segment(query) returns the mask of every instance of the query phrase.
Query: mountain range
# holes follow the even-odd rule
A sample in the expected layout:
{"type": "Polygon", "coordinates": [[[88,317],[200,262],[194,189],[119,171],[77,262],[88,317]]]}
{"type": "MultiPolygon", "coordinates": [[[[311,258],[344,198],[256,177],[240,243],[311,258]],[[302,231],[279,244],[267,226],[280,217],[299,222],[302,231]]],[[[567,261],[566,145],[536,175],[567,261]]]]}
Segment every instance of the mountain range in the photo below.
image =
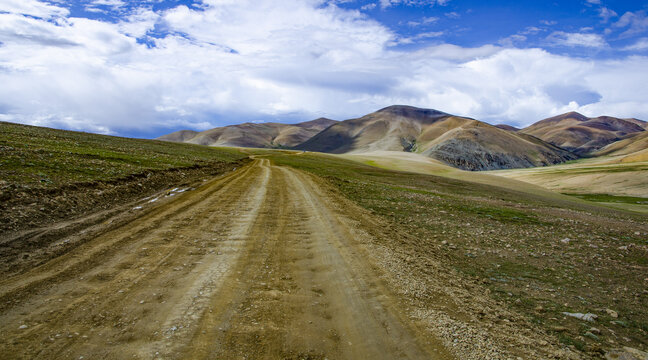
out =
{"type": "Polygon", "coordinates": [[[216,128],[200,132],[185,130],[179,131],[159,137],[158,140],[178,142],[184,142],[203,145],[216,146],[248,147],[265,148],[289,148],[303,143],[337,121],[324,118],[320,118],[315,120],[294,124],[270,123],[246,123],[216,128]]]}
{"type": "Polygon", "coordinates": [[[374,151],[402,151],[419,153],[464,170],[488,170],[543,166],[560,163],[580,157],[619,154],[627,150],[626,157],[647,148],[648,139],[645,135],[647,123],[637,119],[623,119],[606,116],[591,118],[572,112],[542,120],[522,129],[503,124],[494,126],[475,119],[453,115],[436,110],[400,105],[390,106],[359,118],[340,121],[323,118],[296,124],[264,123],[247,123],[216,128],[201,132],[182,130],[157,138],[161,140],[216,146],[255,147],[264,148],[283,148],[339,154],[346,153],[364,153],[374,151]],[[611,146],[618,141],[618,147],[611,146]]]}
{"type": "Polygon", "coordinates": [[[623,119],[606,116],[590,118],[576,112],[571,112],[539,121],[519,131],[535,136],[554,145],[559,146],[580,156],[594,152],[612,143],[623,139],[632,134],[645,131],[646,125],[645,121],[632,118],[628,119],[623,119]]]}

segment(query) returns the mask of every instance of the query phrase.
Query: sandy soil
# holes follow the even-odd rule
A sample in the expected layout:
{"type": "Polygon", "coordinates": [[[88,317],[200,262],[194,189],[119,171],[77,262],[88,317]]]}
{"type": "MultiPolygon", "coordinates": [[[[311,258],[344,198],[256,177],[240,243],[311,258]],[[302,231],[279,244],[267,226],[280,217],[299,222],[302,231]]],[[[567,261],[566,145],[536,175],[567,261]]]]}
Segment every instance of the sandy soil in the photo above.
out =
{"type": "MultiPolygon", "coordinates": [[[[145,202],[142,209],[121,214],[129,220],[106,221],[70,238],[78,245],[61,255],[43,259],[40,265],[9,276],[0,281],[0,342],[4,358],[54,359],[197,358],[393,359],[402,358],[448,359],[452,357],[436,338],[408,318],[407,311],[377,273],[364,248],[358,245],[352,223],[343,219],[354,215],[335,204],[336,200],[311,177],[293,169],[273,166],[265,159],[260,158],[243,168],[208,182],[196,189],[153,203],[145,202]]],[[[40,257],[58,253],[42,251],[40,257]]]]}

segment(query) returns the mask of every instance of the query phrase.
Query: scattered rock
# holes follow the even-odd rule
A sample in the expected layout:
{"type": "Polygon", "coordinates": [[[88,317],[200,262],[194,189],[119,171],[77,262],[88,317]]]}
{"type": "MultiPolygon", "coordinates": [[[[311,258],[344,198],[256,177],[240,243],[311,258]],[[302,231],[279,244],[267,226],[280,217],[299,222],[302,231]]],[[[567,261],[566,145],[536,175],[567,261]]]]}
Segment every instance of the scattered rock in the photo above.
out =
{"type": "Polygon", "coordinates": [[[24,325],[19,326],[19,329],[24,329],[28,328],[28,326],[23,324],[24,325]]]}
{"type": "Polygon", "coordinates": [[[599,340],[599,337],[588,331],[588,332],[585,333],[584,336],[597,341],[599,340]]]}
{"type": "Polygon", "coordinates": [[[569,238],[565,238],[561,240],[560,241],[564,244],[570,244],[568,243],[572,240],[569,238]]]}
{"type": "Polygon", "coordinates": [[[605,358],[608,360],[644,360],[648,359],[648,353],[632,348],[628,347],[624,347],[621,349],[615,349],[610,351],[605,354],[605,358]]]}
{"type": "Polygon", "coordinates": [[[561,314],[568,316],[576,318],[590,322],[594,322],[598,317],[597,315],[590,313],[584,313],[586,314],[580,313],[574,313],[564,312],[561,314]]]}
{"type": "Polygon", "coordinates": [[[592,333],[592,334],[599,335],[601,334],[601,331],[597,328],[593,327],[588,330],[588,331],[592,333]]]}

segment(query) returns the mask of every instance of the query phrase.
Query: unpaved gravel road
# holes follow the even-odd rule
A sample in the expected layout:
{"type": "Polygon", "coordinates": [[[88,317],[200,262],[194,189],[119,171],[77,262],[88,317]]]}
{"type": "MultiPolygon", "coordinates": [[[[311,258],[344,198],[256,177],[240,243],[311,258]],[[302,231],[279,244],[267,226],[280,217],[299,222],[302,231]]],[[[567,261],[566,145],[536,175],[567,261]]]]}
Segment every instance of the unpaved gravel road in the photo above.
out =
{"type": "Polygon", "coordinates": [[[245,167],[167,200],[151,204],[132,220],[112,225],[106,223],[103,230],[64,255],[56,257],[35,268],[0,281],[0,344],[3,358],[79,359],[176,358],[245,359],[264,358],[327,359],[451,359],[438,341],[410,321],[401,305],[376,273],[365,252],[356,244],[351,226],[344,218],[355,215],[334,205],[336,199],[323,189],[315,178],[291,168],[273,166],[268,159],[258,158],[245,167]]]}

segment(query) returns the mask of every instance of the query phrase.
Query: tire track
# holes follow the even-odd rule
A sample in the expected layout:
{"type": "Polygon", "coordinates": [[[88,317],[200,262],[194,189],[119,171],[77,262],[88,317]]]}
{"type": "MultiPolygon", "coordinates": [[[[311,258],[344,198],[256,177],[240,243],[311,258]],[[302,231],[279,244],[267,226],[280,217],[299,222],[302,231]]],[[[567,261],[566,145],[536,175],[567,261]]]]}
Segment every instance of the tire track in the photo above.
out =
{"type": "Polygon", "coordinates": [[[267,159],[259,158],[244,168],[165,203],[129,223],[105,231],[72,251],[26,273],[0,282],[0,298],[6,302],[0,313],[0,348],[6,358],[49,358],[232,359],[306,358],[445,359],[452,358],[438,343],[406,318],[396,298],[379,279],[363,251],[354,240],[354,232],[343,218],[349,214],[338,212],[332,204],[337,200],[327,195],[311,177],[294,169],[274,166],[267,159]]]}

